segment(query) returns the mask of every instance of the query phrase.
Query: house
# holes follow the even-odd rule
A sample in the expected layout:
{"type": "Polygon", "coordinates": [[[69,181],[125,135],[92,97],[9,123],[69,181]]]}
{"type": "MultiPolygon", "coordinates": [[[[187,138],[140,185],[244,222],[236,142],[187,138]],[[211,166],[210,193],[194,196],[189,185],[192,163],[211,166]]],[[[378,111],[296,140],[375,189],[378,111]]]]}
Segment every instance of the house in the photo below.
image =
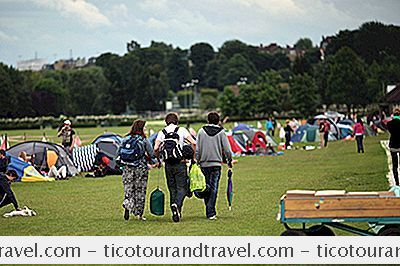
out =
{"type": "Polygon", "coordinates": [[[379,103],[381,112],[385,112],[386,115],[391,114],[392,111],[394,107],[399,107],[400,105],[400,83],[394,86],[388,86],[387,89],[387,93],[382,98],[380,104],[379,103]]]}

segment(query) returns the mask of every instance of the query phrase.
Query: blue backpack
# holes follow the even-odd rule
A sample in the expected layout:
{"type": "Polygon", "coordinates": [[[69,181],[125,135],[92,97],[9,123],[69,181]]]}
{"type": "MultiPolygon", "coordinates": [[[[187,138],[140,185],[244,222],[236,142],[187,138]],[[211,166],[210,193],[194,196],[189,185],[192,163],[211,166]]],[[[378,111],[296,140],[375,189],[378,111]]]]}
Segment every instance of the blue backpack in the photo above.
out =
{"type": "Polygon", "coordinates": [[[130,135],[128,136],[122,140],[122,143],[119,149],[118,154],[119,158],[123,164],[131,164],[136,163],[136,162],[144,157],[144,150],[140,142],[143,138],[140,136],[135,136],[133,137],[130,135]]]}

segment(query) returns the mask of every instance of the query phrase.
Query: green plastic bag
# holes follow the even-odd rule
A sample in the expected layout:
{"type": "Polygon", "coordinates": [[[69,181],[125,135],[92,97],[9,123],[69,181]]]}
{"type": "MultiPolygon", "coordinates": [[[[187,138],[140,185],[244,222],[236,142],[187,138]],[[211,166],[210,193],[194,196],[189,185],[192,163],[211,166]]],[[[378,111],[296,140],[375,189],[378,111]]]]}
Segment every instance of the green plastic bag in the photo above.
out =
{"type": "Polygon", "coordinates": [[[165,196],[163,192],[157,187],[151,194],[150,197],[150,212],[154,215],[160,216],[164,215],[164,208],[165,196]]]}
{"type": "Polygon", "coordinates": [[[193,164],[190,171],[189,175],[190,183],[190,191],[193,192],[198,191],[196,192],[201,192],[205,190],[206,188],[206,182],[205,177],[200,168],[197,164],[193,164]]]}

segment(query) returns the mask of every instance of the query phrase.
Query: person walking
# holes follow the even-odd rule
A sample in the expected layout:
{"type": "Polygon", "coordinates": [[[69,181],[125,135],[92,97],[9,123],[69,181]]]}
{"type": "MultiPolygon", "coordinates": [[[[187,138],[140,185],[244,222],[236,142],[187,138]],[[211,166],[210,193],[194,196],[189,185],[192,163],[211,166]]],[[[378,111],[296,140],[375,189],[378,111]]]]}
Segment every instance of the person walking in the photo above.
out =
{"type": "Polygon", "coordinates": [[[364,153],[363,140],[365,133],[365,128],[363,124],[363,122],[361,118],[357,118],[357,122],[354,126],[353,132],[353,136],[355,136],[357,145],[357,152],[360,153],[364,153]]]}
{"type": "Polygon", "coordinates": [[[320,119],[318,122],[319,127],[320,141],[320,147],[323,148],[325,147],[325,126],[326,126],[324,122],[324,120],[320,119]]]}
{"type": "Polygon", "coordinates": [[[271,118],[268,118],[265,125],[266,129],[266,135],[272,136],[272,132],[274,129],[274,128],[271,118]]]}
{"type": "Polygon", "coordinates": [[[291,133],[293,133],[294,132],[290,124],[290,120],[287,119],[285,125],[284,129],[285,133],[285,149],[291,149],[288,147],[292,146],[290,145],[291,137],[291,133]]]}
{"type": "Polygon", "coordinates": [[[324,147],[327,147],[328,143],[328,139],[331,125],[329,121],[326,119],[322,122],[324,122],[324,136],[323,134],[324,140],[324,147]]]}
{"type": "Polygon", "coordinates": [[[188,130],[183,127],[178,127],[179,119],[177,113],[168,113],[165,118],[165,122],[167,126],[158,133],[154,147],[154,151],[158,158],[162,158],[165,164],[165,172],[170,198],[170,206],[172,213],[172,220],[175,222],[180,222],[182,209],[185,196],[189,194],[189,181],[187,171],[186,161],[183,157],[182,152],[185,140],[189,141],[194,151],[196,146],[196,142],[188,131],[188,130]]]}
{"type": "Polygon", "coordinates": [[[15,181],[18,176],[15,170],[8,170],[4,173],[0,173],[0,208],[5,206],[9,204],[13,204],[15,210],[20,210],[18,206],[18,203],[14,194],[11,188],[11,182],[15,181]]]}
{"type": "Polygon", "coordinates": [[[154,167],[158,166],[152,147],[145,135],[145,125],[146,121],[140,120],[135,120],[130,131],[123,140],[118,153],[120,162],[123,166],[122,181],[124,188],[124,198],[123,202],[124,212],[124,219],[129,220],[130,213],[136,216],[138,220],[145,221],[146,219],[143,215],[144,213],[148,176],[149,169],[148,164],[149,163],[154,167]]]}
{"type": "Polygon", "coordinates": [[[232,154],[228,140],[228,139],[222,127],[218,125],[220,120],[219,114],[215,112],[210,112],[207,117],[208,123],[199,130],[197,138],[196,157],[196,161],[200,166],[206,180],[207,193],[204,198],[204,202],[206,209],[206,217],[211,220],[215,220],[217,215],[216,210],[216,203],[220,178],[221,176],[221,165],[226,157],[226,162],[229,168],[232,168],[232,154]]]}
{"type": "Polygon", "coordinates": [[[387,127],[390,134],[389,146],[392,159],[392,168],[393,176],[395,181],[395,185],[398,186],[400,185],[399,183],[398,168],[399,164],[400,144],[400,108],[396,107],[393,111],[393,116],[392,120],[388,122],[387,127]]]}

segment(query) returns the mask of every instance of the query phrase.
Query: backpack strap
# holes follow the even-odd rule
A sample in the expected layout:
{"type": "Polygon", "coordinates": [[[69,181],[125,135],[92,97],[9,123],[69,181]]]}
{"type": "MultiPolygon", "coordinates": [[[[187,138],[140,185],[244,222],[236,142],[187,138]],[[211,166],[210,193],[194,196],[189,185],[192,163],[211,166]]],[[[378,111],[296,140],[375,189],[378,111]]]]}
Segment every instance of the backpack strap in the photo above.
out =
{"type": "Polygon", "coordinates": [[[167,130],[166,132],[165,127],[162,131],[165,137],[167,134],[167,130]]]}
{"type": "Polygon", "coordinates": [[[174,133],[177,133],[179,129],[179,127],[177,126],[174,131],[174,133]]]}

